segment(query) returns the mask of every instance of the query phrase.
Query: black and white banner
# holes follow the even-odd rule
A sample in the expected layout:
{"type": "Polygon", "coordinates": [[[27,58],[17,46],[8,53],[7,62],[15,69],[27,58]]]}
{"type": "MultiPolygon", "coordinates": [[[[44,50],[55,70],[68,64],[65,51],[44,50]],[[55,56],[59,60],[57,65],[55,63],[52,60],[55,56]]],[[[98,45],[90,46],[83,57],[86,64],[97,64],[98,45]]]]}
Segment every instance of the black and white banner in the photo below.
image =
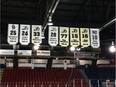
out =
{"type": "Polygon", "coordinates": [[[37,45],[42,43],[42,37],[41,32],[42,34],[42,29],[41,25],[32,25],[32,39],[31,40],[33,44],[37,44],[37,45]]]}
{"type": "Polygon", "coordinates": [[[81,40],[81,45],[84,47],[88,47],[90,44],[90,35],[89,28],[80,28],[81,40]]]}
{"type": "Polygon", "coordinates": [[[56,26],[49,26],[49,32],[48,30],[49,34],[48,42],[50,45],[51,46],[57,46],[58,42],[58,27],[56,26]]]}
{"type": "Polygon", "coordinates": [[[79,32],[79,28],[70,28],[70,45],[74,47],[76,47],[80,45],[80,41],[79,32]]]}
{"type": "Polygon", "coordinates": [[[68,46],[69,44],[69,27],[60,27],[60,31],[59,36],[60,36],[59,40],[59,44],[64,47],[68,46]]]}
{"type": "Polygon", "coordinates": [[[91,37],[91,46],[94,48],[98,48],[100,45],[99,33],[99,29],[91,28],[90,27],[91,37]]]}
{"type": "Polygon", "coordinates": [[[30,42],[30,25],[25,25],[21,24],[20,27],[20,41],[21,45],[28,45],[30,42]]]}
{"type": "Polygon", "coordinates": [[[11,45],[17,44],[18,42],[18,37],[19,25],[17,24],[8,24],[8,33],[7,42],[11,45]]]}

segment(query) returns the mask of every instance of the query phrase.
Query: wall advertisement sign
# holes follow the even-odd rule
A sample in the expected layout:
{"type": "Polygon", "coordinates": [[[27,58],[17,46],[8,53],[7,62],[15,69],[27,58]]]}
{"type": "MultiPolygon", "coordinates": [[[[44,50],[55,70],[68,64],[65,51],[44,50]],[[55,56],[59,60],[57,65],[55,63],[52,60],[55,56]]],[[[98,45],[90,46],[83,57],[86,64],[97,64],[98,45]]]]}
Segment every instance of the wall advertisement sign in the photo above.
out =
{"type": "Polygon", "coordinates": [[[37,50],[37,56],[50,56],[50,51],[48,50],[37,50]]]}
{"type": "Polygon", "coordinates": [[[0,55],[14,55],[14,50],[2,49],[0,49],[0,55]]]}
{"type": "Polygon", "coordinates": [[[31,56],[32,54],[32,50],[18,50],[17,53],[18,56],[31,56]]]}

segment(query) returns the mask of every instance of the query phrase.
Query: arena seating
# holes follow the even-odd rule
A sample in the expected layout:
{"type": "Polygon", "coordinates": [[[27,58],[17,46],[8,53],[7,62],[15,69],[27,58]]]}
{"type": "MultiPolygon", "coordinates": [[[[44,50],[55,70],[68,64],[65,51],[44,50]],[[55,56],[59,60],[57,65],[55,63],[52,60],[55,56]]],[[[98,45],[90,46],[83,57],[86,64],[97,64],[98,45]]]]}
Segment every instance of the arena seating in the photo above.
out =
{"type": "Polygon", "coordinates": [[[94,87],[98,87],[96,85],[98,84],[96,84],[98,79],[100,82],[100,87],[102,87],[101,82],[104,82],[108,79],[110,79],[113,83],[115,79],[115,67],[92,67],[90,68],[85,69],[85,72],[88,77],[88,79],[91,79],[91,83],[96,86],[94,86],[94,87]]]}
{"type": "Polygon", "coordinates": [[[24,68],[20,69],[5,69],[4,72],[1,83],[2,87],[72,87],[74,86],[72,85],[76,85],[73,87],[84,87],[88,87],[87,84],[87,83],[84,79],[82,75],[78,69],[69,69],[65,70],[62,68],[44,69],[46,68],[31,69],[27,68],[24,68]],[[81,85],[81,81],[83,81],[83,82],[82,86],[81,85]]]}

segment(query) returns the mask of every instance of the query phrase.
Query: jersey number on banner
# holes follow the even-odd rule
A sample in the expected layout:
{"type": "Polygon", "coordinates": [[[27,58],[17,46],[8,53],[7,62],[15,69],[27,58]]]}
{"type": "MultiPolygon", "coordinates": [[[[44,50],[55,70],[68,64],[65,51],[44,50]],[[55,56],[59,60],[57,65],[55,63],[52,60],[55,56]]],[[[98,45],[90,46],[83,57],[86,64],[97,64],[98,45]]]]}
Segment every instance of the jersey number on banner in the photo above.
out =
{"type": "Polygon", "coordinates": [[[41,32],[42,32],[41,25],[32,25],[32,43],[35,44],[41,44],[42,43],[42,39],[41,32]]]}
{"type": "Polygon", "coordinates": [[[17,24],[9,24],[8,27],[8,36],[7,40],[10,45],[13,45],[18,43],[18,35],[19,25],[17,24]]]}
{"type": "Polygon", "coordinates": [[[49,26],[49,41],[48,39],[49,42],[48,43],[52,46],[56,46],[58,43],[58,27],[54,26],[49,26]]]}
{"type": "Polygon", "coordinates": [[[79,28],[70,28],[70,45],[75,47],[80,45],[80,42],[79,37],[80,39],[79,34],[79,28]]]}
{"type": "Polygon", "coordinates": [[[67,27],[60,27],[60,36],[59,34],[60,37],[59,44],[64,47],[68,46],[69,44],[69,28],[67,27]]]}
{"type": "Polygon", "coordinates": [[[81,40],[81,45],[84,47],[88,47],[90,44],[90,39],[89,28],[80,28],[81,40]]]}
{"type": "Polygon", "coordinates": [[[90,29],[91,33],[91,46],[94,48],[98,48],[100,46],[99,33],[99,29],[90,28],[92,29],[90,29]]]}
{"type": "Polygon", "coordinates": [[[30,42],[30,25],[20,25],[20,43],[23,45],[28,45],[30,42]]]}

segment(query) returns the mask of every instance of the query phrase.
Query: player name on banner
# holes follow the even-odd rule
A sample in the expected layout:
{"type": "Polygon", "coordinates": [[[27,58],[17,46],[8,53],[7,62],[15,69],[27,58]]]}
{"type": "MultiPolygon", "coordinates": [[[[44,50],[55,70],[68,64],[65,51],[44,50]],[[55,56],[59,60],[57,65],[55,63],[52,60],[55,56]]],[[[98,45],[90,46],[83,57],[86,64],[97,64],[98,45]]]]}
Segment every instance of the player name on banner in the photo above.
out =
{"type": "Polygon", "coordinates": [[[58,27],[56,26],[49,26],[49,39],[48,37],[49,41],[48,39],[49,42],[47,42],[51,45],[49,46],[56,46],[58,43],[58,27]]]}
{"type": "Polygon", "coordinates": [[[8,24],[8,33],[7,42],[11,45],[17,44],[18,42],[18,35],[19,25],[17,24],[8,24]]]}
{"type": "Polygon", "coordinates": [[[69,45],[69,27],[60,27],[60,31],[59,35],[60,33],[59,37],[60,35],[59,44],[64,47],[65,47],[69,45]]]}
{"type": "Polygon", "coordinates": [[[100,45],[99,33],[99,29],[91,28],[90,27],[91,39],[91,46],[94,48],[98,48],[100,45]]]}
{"type": "Polygon", "coordinates": [[[79,34],[79,28],[70,28],[70,45],[75,47],[80,45],[80,42],[79,37],[80,39],[79,34]]]}
{"type": "Polygon", "coordinates": [[[21,24],[20,27],[20,43],[23,45],[28,45],[30,42],[30,25],[25,25],[21,24]]]}
{"type": "Polygon", "coordinates": [[[81,40],[81,45],[84,47],[88,47],[90,44],[90,39],[89,28],[80,28],[81,40]]]}
{"type": "Polygon", "coordinates": [[[42,30],[41,25],[32,25],[32,43],[35,44],[41,44],[42,42],[42,35],[41,34],[42,30]]]}

